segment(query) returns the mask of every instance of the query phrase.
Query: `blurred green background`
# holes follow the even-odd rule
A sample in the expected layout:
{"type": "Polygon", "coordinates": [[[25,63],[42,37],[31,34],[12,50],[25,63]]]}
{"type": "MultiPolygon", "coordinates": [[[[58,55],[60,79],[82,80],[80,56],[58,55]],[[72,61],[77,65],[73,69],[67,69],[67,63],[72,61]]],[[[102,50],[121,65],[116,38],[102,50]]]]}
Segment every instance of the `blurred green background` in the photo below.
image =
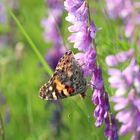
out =
{"type": "MultiPolygon", "coordinates": [[[[107,140],[104,136],[104,125],[100,128],[94,128],[95,119],[93,116],[94,106],[91,101],[92,92],[89,88],[85,101],[78,96],[71,97],[56,103],[42,100],[38,97],[39,93],[38,94],[39,89],[48,79],[45,70],[38,57],[31,48],[25,37],[24,37],[22,32],[17,26],[15,22],[7,11],[7,23],[3,25],[0,25],[0,36],[8,36],[9,40],[0,48],[0,107],[1,123],[3,123],[4,129],[0,128],[0,132],[4,131],[5,140],[107,140]],[[19,53],[19,60],[17,57],[18,53],[19,53]]],[[[102,67],[106,90],[109,94],[109,96],[113,95],[113,91],[109,87],[107,79],[107,66],[105,63],[105,57],[110,54],[115,54],[116,52],[128,50],[130,45],[126,38],[122,38],[117,34],[123,34],[121,27],[122,21],[110,20],[104,10],[105,5],[104,1],[96,0],[90,4],[91,14],[97,27],[101,27],[103,29],[97,32],[96,40],[97,46],[97,56],[98,62],[102,67]]],[[[43,34],[44,30],[41,26],[41,20],[43,17],[47,17],[47,8],[45,2],[42,0],[36,0],[32,1],[26,0],[21,0],[19,1],[15,1],[17,8],[13,9],[13,11],[18,19],[19,20],[30,37],[35,44],[42,56],[44,56],[48,48],[52,47],[51,44],[44,43],[43,34]]],[[[69,23],[65,21],[66,12],[64,12],[63,19],[61,29],[60,29],[64,40],[67,44],[67,38],[70,34],[67,29],[69,23]]],[[[120,138],[120,140],[128,140],[129,135],[120,138]]],[[[130,46],[135,47],[135,43],[130,46]]]]}

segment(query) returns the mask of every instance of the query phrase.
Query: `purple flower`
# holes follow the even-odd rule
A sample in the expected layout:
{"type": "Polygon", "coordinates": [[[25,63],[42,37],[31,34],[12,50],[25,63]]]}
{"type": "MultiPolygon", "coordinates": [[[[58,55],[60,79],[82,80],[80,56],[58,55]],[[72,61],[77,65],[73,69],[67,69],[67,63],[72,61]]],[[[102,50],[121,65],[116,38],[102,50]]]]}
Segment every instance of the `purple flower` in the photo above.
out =
{"type": "Polygon", "coordinates": [[[133,56],[134,52],[134,50],[132,49],[128,50],[130,51],[125,52],[121,52],[116,55],[110,55],[106,57],[106,63],[110,66],[115,66],[119,64],[120,63],[122,63],[126,61],[131,57],[133,56]]]}
{"type": "Polygon", "coordinates": [[[93,23],[92,21],[91,26],[89,29],[88,24],[88,10],[87,3],[83,0],[67,0],[64,2],[65,8],[68,12],[69,12],[67,18],[66,16],[66,20],[72,23],[73,25],[68,28],[71,33],[72,31],[72,35],[68,38],[69,41],[74,43],[74,48],[78,48],[80,50],[84,51],[84,52],[88,50],[89,49],[92,42],[92,38],[94,38],[96,34],[96,29],[94,24],[93,23]]]}
{"type": "Polygon", "coordinates": [[[62,57],[65,52],[65,48],[62,42],[63,42],[58,28],[61,22],[61,17],[63,13],[64,8],[62,0],[47,0],[48,8],[48,16],[47,20],[46,18],[41,21],[41,23],[45,30],[44,34],[44,38],[46,42],[52,42],[53,44],[53,48],[48,49],[46,55],[45,54],[45,59],[54,71],[55,69],[59,59],[62,57]]]}
{"type": "Polygon", "coordinates": [[[83,72],[85,76],[86,77],[87,77],[93,74],[94,71],[96,67],[96,47],[92,48],[90,47],[88,51],[84,53],[78,53],[74,56],[79,60],[80,65],[82,66],[83,72]]]}
{"type": "MultiPolygon", "coordinates": [[[[121,72],[119,69],[115,68],[109,68],[109,73],[110,77],[109,78],[109,82],[112,88],[116,89],[115,94],[111,99],[115,104],[114,109],[118,112],[116,116],[116,119],[122,124],[120,128],[119,133],[120,135],[124,135],[131,132],[132,135],[131,140],[136,140],[140,139],[140,122],[139,124],[140,116],[140,106],[139,108],[140,102],[140,70],[139,66],[138,66],[135,58],[130,55],[129,55],[127,59],[123,59],[122,57],[123,62],[124,62],[129,59],[130,61],[129,65],[123,70],[121,72]]],[[[122,61],[117,64],[118,66],[122,61]]],[[[130,51],[131,50],[127,51],[130,52],[130,51]]]]}
{"type": "Polygon", "coordinates": [[[108,140],[118,140],[118,133],[117,135],[118,128],[116,124],[115,117],[114,118],[113,114],[111,114],[107,115],[107,117],[105,119],[105,125],[106,123],[105,128],[105,133],[104,131],[105,135],[106,136],[108,137],[108,140]],[[111,124],[110,122],[111,120],[111,124]]]}
{"type": "Polygon", "coordinates": [[[74,48],[78,48],[80,50],[86,51],[87,50],[91,47],[90,46],[92,40],[90,36],[90,34],[88,28],[84,28],[83,31],[81,28],[81,30],[77,32],[72,34],[68,39],[70,42],[74,42],[74,48]]]}
{"type": "Polygon", "coordinates": [[[95,89],[102,90],[100,89],[104,90],[104,82],[102,78],[102,72],[100,67],[96,67],[92,76],[91,83],[91,84],[95,89]]]}
{"type": "Polygon", "coordinates": [[[140,14],[139,12],[140,4],[139,2],[135,2],[131,0],[106,0],[107,10],[110,17],[114,19],[119,18],[121,18],[124,24],[124,27],[125,35],[128,39],[129,37],[130,42],[133,42],[135,38],[134,35],[135,33],[136,35],[136,31],[138,28],[136,27],[140,26],[140,14]]]}

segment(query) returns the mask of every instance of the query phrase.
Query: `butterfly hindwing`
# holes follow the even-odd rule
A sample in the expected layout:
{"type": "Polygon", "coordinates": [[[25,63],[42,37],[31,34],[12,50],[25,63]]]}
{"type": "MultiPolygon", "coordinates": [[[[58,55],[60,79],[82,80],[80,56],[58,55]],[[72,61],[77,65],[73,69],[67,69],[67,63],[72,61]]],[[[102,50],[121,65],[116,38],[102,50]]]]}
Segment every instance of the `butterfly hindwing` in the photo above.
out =
{"type": "Polygon", "coordinates": [[[83,75],[82,70],[78,63],[75,59],[73,54],[70,50],[69,52],[66,52],[62,58],[59,61],[55,71],[51,79],[40,88],[40,96],[42,99],[49,100],[54,100],[61,99],[78,94],[80,94],[84,95],[87,89],[87,83],[83,75]]]}

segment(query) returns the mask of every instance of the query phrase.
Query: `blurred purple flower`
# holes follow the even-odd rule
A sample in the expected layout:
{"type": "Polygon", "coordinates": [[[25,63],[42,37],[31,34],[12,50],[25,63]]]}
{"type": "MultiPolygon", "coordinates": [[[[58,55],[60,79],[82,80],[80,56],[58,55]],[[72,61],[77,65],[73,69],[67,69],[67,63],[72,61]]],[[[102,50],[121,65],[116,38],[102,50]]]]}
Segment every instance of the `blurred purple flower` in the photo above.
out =
{"type": "Polygon", "coordinates": [[[59,25],[61,21],[61,17],[63,13],[64,8],[63,3],[63,1],[61,0],[47,0],[48,8],[48,18],[46,18],[42,19],[41,24],[44,28],[45,30],[44,34],[44,38],[46,42],[52,42],[56,43],[56,42],[60,43],[62,40],[61,41],[61,36],[58,29],[59,25]]]}
{"type": "MultiPolygon", "coordinates": [[[[68,39],[69,41],[74,43],[74,48],[78,48],[78,49],[83,52],[79,53],[78,52],[75,56],[79,61],[80,65],[82,66],[83,72],[85,77],[92,76],[92,78],[90,82],[91,84],[91,88],[94,89],[94,90],[92,98],[93,105],[94,103],[96,107],[94,112],[94,116],[96,119],[95,125],[96,127],[100,127],[107,117],[110,116],[109,110],[110,108],[108,97],[108,94],[105,92],[104,87],[104,82],[102,78],[102,72],[101,68],[97,66],[96,59],[96,45],[92,46],[92,42],[96,36],[96,31],[100,29],[95,27],[94,21],[90,21],[89,26],[88,23],[89,16],[88,9],[88,5],[85,0],[67,0],[64,2],[65,8],[68,12],[68,17],[67,15],[66,20],[73,24],[73,25],[68,28],[69,31],[73,33],[71,35],[68,39]]],[[[108,121],[110,122],[109,123],[105,123],[109,129],[111,134],[105,135],[111,140],[118,140],[117,133],[117,127],[114,120],[112,119],[108,121]],[[112,127],[109,127],[111,123],[112,127]]]]}
{"type": "Polygon", "coordinates": [[[106,63],[110,66],[115,66],[119,64],[120,63],[122,63],[128,60],[128,59],[134,55],[134,50],[132,49],[128,50],[130,51],[125,52],[121,52],[116,55],[110,55],[106,57],[106,63]]]}
{"type": "Polygon", "coordinates": [[[9,107],[6,107],[4,117],[5,123],[9,123],[11,118],[11,112],[9,107]]]}
{"type": "Polygon", "coordinates": [[[61,19],[62,12],[62,8],[60,11],[60,9],[56,10],[58,9],[51,9],[51,10],[47,19],[43,18],[45,19],[42,19],[41,23],[45,30],[44,34],[44,38],[46,42],[51,42],[49,41],[54,42],[56,42],[56,39],[58,43],[59,42],[61,41],[61,37],[59,32],[58,29],[61,19]]]}
{"type": "Polygon", "coordinates": [[[138,26],[140,26],[140,15],[139,11],[140,7],[140,2],[135,2],[132,0],[106,0],[107,10],[110,17],[114,19],[119,18],[121,18],[122,19],[124,24],[125,36],[130,39],[130,41],[131,43],[134,39],[134,35],[136,32],[138,26]]]}
{"type": "MultiPolygon", "coordinates": [[[[115,68],[109,68],[109,70],[108,72],[110,76],[109,79],[110,86],[116,90],[115,95],[110,99],[115,103],[114,109],[119,112],[118,113],[116,116],[116,119],[121,123],[122,123],[119,133],[121,135],[127,134],[127,133],[131,132],[132,135],[131,140],[136,140],[140,139],[140,122],[139,124],[140,116],[140,74],[140,70],[139,66],[138,66],[135,58],[131,55],[128,57],[127,54],[127,53],[125,53],[128,58],[129,59],[126,59],[126,60],[122,58],[123,62],[130,60],[130,63],[124,70],[120,71],[119,69],[115,68]]],[[[117,64],[118,66],[122,61],[117,64]]],[[[113,56],[116,57],[116,56],[117,55],[113,56]]],[[[110,62],[109,65],[110,67],[110,62]]]]}
{"type": "Polygon", "coordinates": [[[132,11],[133,10],[131,0],[124,0],[126,1],[122,0],[106,0],[107,8],[109,14],[111,18],[118,18],[116,17],[126,18],[132,11]]]}
{"type": "Polygon", "coordinates": [[[7,21],[7,15],[5,6],[4,6],[3,2],[0,1],[0,24],[5,24],[7,21]]]}
{"type": "Polygon", "coordinates": [[[63,1],[64,0],[46,0],[46,2],[49,8],[54,9],[58,9],[56,10],[60,9],[60,12],[63,8],[64,10],[63,1]]]}
{"type": "Polygon", "coordinates": [[[61,38],[57,28],[58,25],[57,24],[55,21],[54,17],[51,15],[49,15],[51,16],[47,18],[49,19],[43,19],[41,25],[42,23],[43,28],[44,26],[45,32],[43,34],[44,38],[46,42],[50,42],[51,41],[52,42],[58,40],[56,41],[60,42],[61,38]]]}
{"type": "MultiPolygon", "coordinates": [[[[6,8],[3,2],[1,1],[3,0],[0,0],[0,26],[2,24],[4,24],[2,25],[7,24],[8,20],[8,17],[6,8]]],[[[6,2],[10,8],[14,9],[13,10],[17,9],[17,5],[18,1],[16,0],[6,0],[6,2]]]]}
{"type": "Polygon", "coordinates": [[[61,131],[61,129],[64,125],[62,119],[62,117],[63,113],[62,115],[63,111],[63,104],[59,101],[55,101],[50,103],[53,103],[55,105],[55,109],[53,110],[52,115],[50,121],[50,128],[52,129],[53,133],[54,136],[57,137],[60,135],[61,131]]]}
{"type": "MultiPolygon", "coordinates": [[[[2,27],[6,25],[7,23],[8,18],[7,15],[6,9],[2,1],[0,1],[0,27],[2,27]]],[[[0,49],[4,47],[5,45],[6,47],[5,43],[6,44],[8,37],[2,33],[0,33],[0,49]]]]}
{"type": "Polygon", "coordinates": [[[0,92],[0,105],[4,105],[6,103],[6,99],[2,92],[0,92]]]}
{"type": "MultiPolygon", "coordinates": [[[[5,6],[3,2],[3,1],[0,0],[0,28],[2,29],[6,27],[10,27],[9,26],[12,28],[15,26],[13,25],[11,20],[10,19],[9,17],[8,19],[8,14],[5,6]]],[[[7,32],[7,30],[5,31],[6,30],[1,30],[0,33],[0,49],[6,47],[4,46],[9,46],[6,44],[10,43],[10,45],[12,44],[12,40],[14,40],[14,37],[12,32],[7,32]]],[[[8,5],[13,11],[17,9],[18,8],[17,5],[18,2],[15,0],[6,0],[6,2],[8,5]]]]}
{"type": "Polygon", "coordinates": [[[47,50],[45,57],[45,59],[53,70],[55,70],[57,64],[59,59],[64,55],[65,51],[64,47],[62,46],[56,46],[58,47],[54,47],[47,50]]]}
{"type": "Polygon", "coordinates": [[[42,19],[41,23],[45,30],[44,33],[44,38],[46,42],[52,42],[53,44],[53,48],[48,49],[46,55],[45,54],[45,59],[54,71],[55,69],[59,59],[62,57],[65,52],[65,48],[62,42],[63,42],[58,28],[61,22],[61,17],[63,13],[64,8],[62,0],[47,0],[48,10],[48,18],[42,19]]]}

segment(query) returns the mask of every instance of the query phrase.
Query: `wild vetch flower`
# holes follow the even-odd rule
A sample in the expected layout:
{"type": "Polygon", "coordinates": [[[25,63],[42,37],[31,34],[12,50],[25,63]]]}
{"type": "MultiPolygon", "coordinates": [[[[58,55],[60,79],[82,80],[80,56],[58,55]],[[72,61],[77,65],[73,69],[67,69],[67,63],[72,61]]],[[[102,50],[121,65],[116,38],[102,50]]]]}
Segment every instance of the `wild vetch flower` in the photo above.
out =
{"type": "Polygon", "coordinates": [[[106,0],[107,7],[107,11],[108,11],[110,17],[115,19],[116,18],[120,18],[122,19],[124,24],[125,36],[130,39],[131,43],[132,42],[134,38],[134,33],[135,35],[136,31],[140,25],[140,15],[139,11],[140,7],[140,2],[135,2],[132,0],[106,0]]]}
{"type": "Polygon", "coordinates": [[[75,57],[78,61],[79,59],[79,62],[82,67],[85,77],[87,77],[93,74],[94,70],[96,66],[96,47],[92,48],[91,46],[88,51],[84,53],[79,53],[75,54],[75,57]],[[88,68],[88,72],[87,70],[88,68]]]}
{"type": "Polygon", "coordinates": [[[95,25],[93,21],[89,21],[89,25],[88,22],[89,16],[87,2],[84,0],[67,0],[64,2],[65,8],[68,12],[68,17],[67,15],[66,20],[73,24],[73,25],[68,28],[69,31],[73,33],[71,35],[68,39],[69,41],[74,43],[74,48],[78,48],[82,52],[75,55],[82,67],[85,77],[92,76],[91,81],[90,81],[92,89],[94,89],[93,95],[92,97],[92,101],[96,106],[94,113],[94,117],[96,118],[96,122],[95,123],[96,127],[100,127],[101,126],[104,121],[106,126],[105,132],[105,136],[107,136],[109,140],[116,140],[118,139],[117,134],[117,126],[116,126],[114,118],[112,116],[109,111],[110,107],[108,99],[108,95],[105,91],[104,86],[104,82],[102,78],[102,72],[101,67],[97,66],[96,59],[96,47],[95,43],[93,46],[92,42],[94,39],[96,35],[96,31],[99,29],[95,27],[95,25]],[[106,122],[107,118],[108,120],[108,123],[107,121],[106,122]],[[113,119],[109,119],[109,117],[113,119]]]}
{"type": "MultiPolygon", "coordinates": [[[[112,88],[113,88],[116,90],[115,95],[111,98],[112,100],[115,104],[114,109],[119,112],[118,113],[116,116],[116,118],[122,125],[119,131],[119,134],[122,135],[129,133],[133,134],[132,135],[131,140],[136,140],[140,139],[140,122],[139,124],[140,116],[140,74],[140,68],[137,64],[135,57],[134,59],[134,54],[133,54],[128,57],[130,58],[125,61],[130,61],[129,65],[123,70],[122,71],[116,68],[109,68],[109,73],[110,77],[109,78],[109,82],[112,88]]],[[[125,54],[127,55],[127,51],[125,54]]],[[[116,64],[119,65],[120,63],[116,64]]],[[[129,49],[128,53],[130,51],[129,49]]],[[[108,65],[108,60],[107,63],[108,65]]]]}
{"type": "Polygon", "coordinates": [[[91,85],[93,85],[95,89],[92,96],[92,101],[96,106],[94,113],[94,117],[96,118],[95,126],[97,127],[101,126],[101,125],[106,117],[108,113],[109,108],[110,108],[108,100],[108,97],[106,101],[105,98],[105,97],[107,93],[105,93],[104,86],[104,82],[102,78],[102,72],[100,68],[97,68],[93,74],[91,81],[91,85]]]}
{"type": "Polygon", "coordinates": [[[71,33],[72,31],[72,35],[67,39],[71,42],[74,42],[74,48],[78,48],[79,50],[86,51],[89,49],[92,41],[92,39],[90,35],[90,31],[88,27],[88,12],[87,3],[83,0],[66,0],[64,3],[66,10],[69,12],[67,18],[66,16],[66,20],[72,23],[73,25],[68,28],[71,33]]]}
{"type": "Polygon", "coordinates": [[[44,38],[46,42],[51,42],[49,41],[56,42],[56,41],[59,42],[61,41],[61,37],[59,32],[58,29],[59,25],[61,21],[61,17],[63,13],[63,4],[62,0],[47,0],[48,8],[48,18],[46,18],[42,19],[41,23],[45,30],[44,34],[44,38]]]}
{"type": "Polygon", "coordinates": [[[106,119],[105,117],[105,125],[106,123],[105,128],[105,133],[104,131],[105,135],[106,136],[108,137],[108,140],[114,140],[118,139],[118,133],[117,135],[118,128],[116,124],[115,118],[112,113],[111,115],[110,113],[110,116],[107,115],[106,119]],[[110,119],[111,121],[112,124],[110,126],[110,119]]]}
{"type": "Polygon", "coordinates": [[[58,26],[59,27],[61,21],[61,17],[63,13],[64,6],[63,5],[63,1],[61,0],[47,0],[48,8],[48,17],[47,19],[43,19],[41,23],[45,30],[44,34],[44,38],[46,42],[52,42],[53,44],[53,48],[48,49],[46,54],[45,57],[46,60],[49,64],[53,70],[54,70],[56,66],[58,61],[62,56],[65,52],[64,46],[62,42],[62,40],[59,30],[58,26]]]}

